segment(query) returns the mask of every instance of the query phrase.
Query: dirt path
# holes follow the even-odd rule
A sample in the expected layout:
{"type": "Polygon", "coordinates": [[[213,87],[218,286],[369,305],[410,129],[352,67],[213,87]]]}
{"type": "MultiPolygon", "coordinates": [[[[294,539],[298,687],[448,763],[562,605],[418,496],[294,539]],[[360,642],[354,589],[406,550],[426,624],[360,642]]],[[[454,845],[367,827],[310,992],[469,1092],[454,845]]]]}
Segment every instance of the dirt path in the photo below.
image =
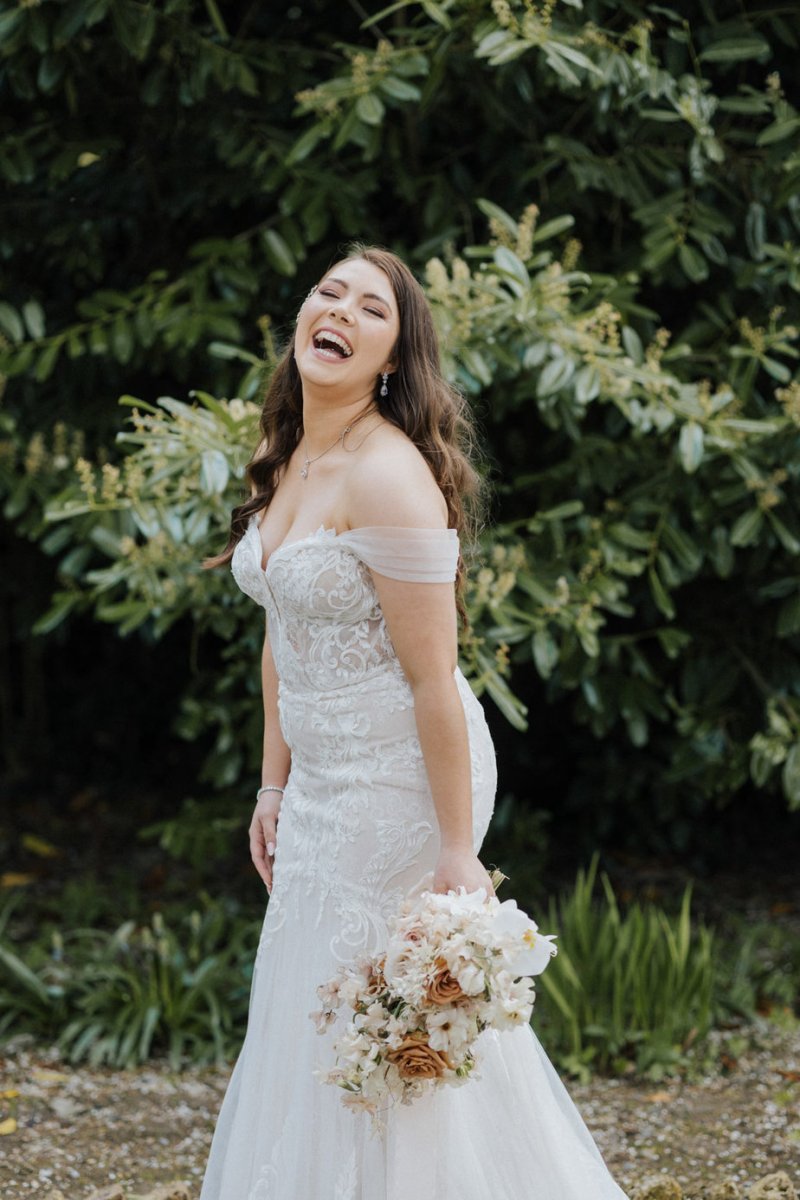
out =
{"type": "MultiPolygon", "coordinates": [[[[97,1188],[115,1182],[134,1193],[146,1192],[158,1183],[182,1179],[197,1196],[213,1127],[229,1070],[192,1068],[177,1075],[161,1064],[129,1072],[65,1067],[55,1056],[19,1047],[3,1051],[0,1109],[0,1131],[16,1119],[16,1130],[0,1136],[0,1196],[5,1200],[24,1200],[58,1188],[71,1200],[82,1200],[97,1188]]],[[[727,1074],[716,1074],[692,1083],[674,1080],[659,1084],[615,1080],[568,1087],[619,1184],[628,1192],[645,1176],[667,1171],[681,1183],[687,1196],[701,1195],[703,1183],[730,1178],[743,1188],[770,1171],[785,1170],[800,1189],[800,1027],[784,1031],[765,1022],[727,1074]]]]}

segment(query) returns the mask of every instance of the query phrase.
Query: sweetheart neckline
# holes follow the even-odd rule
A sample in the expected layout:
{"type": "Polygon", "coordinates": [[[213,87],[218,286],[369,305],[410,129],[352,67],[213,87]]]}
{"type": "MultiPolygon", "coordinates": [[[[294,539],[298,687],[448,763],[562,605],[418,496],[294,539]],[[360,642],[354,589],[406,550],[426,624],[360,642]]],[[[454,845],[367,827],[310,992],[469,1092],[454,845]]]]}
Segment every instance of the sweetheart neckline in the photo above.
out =
{"type": "MultiPolygon", "coordinates": [[[[256,531],[256,552],[260,571],[266,576],[273,560],[280,551],[293,548],[323,534],[331,535],[334,539],[342,535],[333,527],[326,527],[322,523],[316,531],[297,539],[282,543],[269,554],[266,564],[262,565],[263,546],[258,529],[257,523],[253,522],[253,526],[256,531]]],[[[341,531],[345,533],[352,531],[341,531]]]]}

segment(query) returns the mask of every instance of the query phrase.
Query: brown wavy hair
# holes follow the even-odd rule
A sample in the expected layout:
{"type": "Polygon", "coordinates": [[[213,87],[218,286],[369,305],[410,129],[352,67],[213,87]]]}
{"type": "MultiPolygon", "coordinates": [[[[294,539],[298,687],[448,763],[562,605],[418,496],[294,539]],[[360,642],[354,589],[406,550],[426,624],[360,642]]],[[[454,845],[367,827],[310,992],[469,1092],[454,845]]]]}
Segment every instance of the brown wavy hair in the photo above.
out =
{"type": "MultiPolygon", "coordinates": [[[[383,271],[391,283],[399,312],[399,334],[392,356],[397,365],[386,397],[380,396],[380,378],[376,376],[374,400],[382,416],[403,431],[412,440],[425,459],[445,499],[448,512],[448,526],[457,530],[462,547],[470,549],[480,526],[483,492],[482,479],[474,464],[477,458],[475,431],[466,401],[442,376],[437,335],[424,291],[406,264],[395,254],[383,248],[356,243],[348,247],[346,259],[362,259],[383,271]]],[[[302,437],[302,384],[293,354],[294,343],[292,338],[274,370],[265,395],[260,420],[261,440],[245,471],[253,494],[232,510],[229,540],[223,552],[202,562],[207,569],[228,563],[252,516],[269,506],[284,468],[302,437]]],[[[456,600],[463,623],[467,625],[463,597],[466,565],[462,554],[457,567],[456,600]]]]}

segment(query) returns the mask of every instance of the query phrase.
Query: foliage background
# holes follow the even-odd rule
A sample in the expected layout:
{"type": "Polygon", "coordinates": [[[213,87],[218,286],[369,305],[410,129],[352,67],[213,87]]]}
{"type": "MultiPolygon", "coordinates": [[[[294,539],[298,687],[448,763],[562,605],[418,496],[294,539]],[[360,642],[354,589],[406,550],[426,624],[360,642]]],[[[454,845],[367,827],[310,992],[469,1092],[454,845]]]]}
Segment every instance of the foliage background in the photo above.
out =
{"type": "Polygon", "coordinates": [[[10,887],[86,863],[123,881],[130,838],[150,829],[143,874],[149,903],[201,882],[245,888],[239,840],[258,766],[257,617],[225,576],[200,573],[199,558],[220,544],[251,443],[259,387],[300,300],[342,244],[357,236],[400,251],[425,280],[442,334],[448,372],[474,401],[493,483],[492,519],[472,575],[473,632],[463,662],[486,699],[501,761],[501,797],[490,852],[523,887],[602,848],[622,863],[658,857],[700,870],[765,855],[796,833],[800,798],[798,433],[799,113],[786,94],[799,43],[790,5],[712,1],[688,5],[402,0],[379,13],[359,5],[216,3],[212,0],[25,0],[0,10],[2,344],[0,723],[5,791],[17,802],[2,819],[10,887]],[[188,865],[188,877],[164,866],[164,848],[188,865]]]}

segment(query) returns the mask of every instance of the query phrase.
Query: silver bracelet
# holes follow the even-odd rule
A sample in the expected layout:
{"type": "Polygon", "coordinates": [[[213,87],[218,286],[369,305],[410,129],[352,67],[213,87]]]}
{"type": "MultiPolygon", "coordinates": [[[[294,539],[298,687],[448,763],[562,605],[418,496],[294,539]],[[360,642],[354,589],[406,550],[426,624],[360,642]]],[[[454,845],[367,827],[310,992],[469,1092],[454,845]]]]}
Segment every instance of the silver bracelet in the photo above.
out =
{"type": "Polygon", "coordinates": [[[264,792],[274,791],[283,794],[285,790],[285,788],[274,785],[265,785],[258,789],[256,796],[257,802],[261,797],[264,792]]]}

